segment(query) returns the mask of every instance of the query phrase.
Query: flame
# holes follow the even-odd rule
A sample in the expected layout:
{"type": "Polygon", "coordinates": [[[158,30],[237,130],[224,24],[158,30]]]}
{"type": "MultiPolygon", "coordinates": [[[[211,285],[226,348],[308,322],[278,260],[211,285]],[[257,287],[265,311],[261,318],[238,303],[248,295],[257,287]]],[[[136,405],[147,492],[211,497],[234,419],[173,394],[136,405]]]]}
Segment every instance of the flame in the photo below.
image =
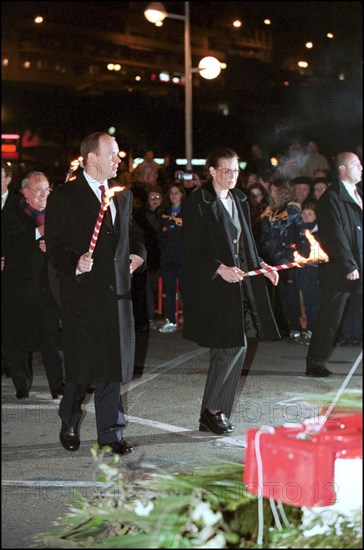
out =
{"type": "Polygon", "coordinates": [[[103,210],[105,210],[109,207],[111,198],[113,198],[116,193],[123,191],[125,187],[120,186],[116,186],[112,188],[105,192],[102,205],[103,210]]]}
{"type": "Polygon", "coordinates": [[[320,246],[318,242],[314,237],[311,232],[307,229],[305,229],[305,235],[310,245],[310,253],[308,258],[301,256],[296,250],[293,252],[294,258],[295,263],[302,264],[317,262],[329,262],[329,257],[320,246]]]}
{"type": "Polygon", "coordinates": [[[78,159],[74,159],[76,160],[71,161],[70,165],[70,169],[71,171],[75,171],[79,166],[80,165],[80,161],[78,159]]]}
{"type": "Polygon", "coordinates": [[[75,172],[80,165],[80,160],[78,159],[76,159],[71,161],[66,177],[65,182],[66,183],[75,179],[75,176],[72,176],[73,172],[75,172]]]}

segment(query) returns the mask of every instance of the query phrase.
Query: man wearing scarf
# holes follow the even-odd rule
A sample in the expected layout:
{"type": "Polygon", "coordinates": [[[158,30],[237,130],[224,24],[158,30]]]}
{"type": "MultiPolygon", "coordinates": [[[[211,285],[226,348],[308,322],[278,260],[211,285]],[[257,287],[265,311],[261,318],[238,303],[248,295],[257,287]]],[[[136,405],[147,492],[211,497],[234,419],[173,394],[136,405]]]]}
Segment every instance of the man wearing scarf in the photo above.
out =
{"type": "Polygon", "coordinates": [[[60,320],[60,312],[50,287],[44,235],[44,211],[51,188],[48,179],[42,172],[32,171],[22,180],[21,189],[18,200],[14,200],[13,205],[2,216],[2,238],[4,261],[2,276],[3,316],[6,323],[3,345],[7,351],[11,366],[11,377],[16,390],[16,398],[21,399],[28,398],[33,379],[32,367],[27,358],[28,352],[37,351],[41,352],[51,394],[53,398],[58,398],[63,393],[63,365],[61,349],[60,320]]]}

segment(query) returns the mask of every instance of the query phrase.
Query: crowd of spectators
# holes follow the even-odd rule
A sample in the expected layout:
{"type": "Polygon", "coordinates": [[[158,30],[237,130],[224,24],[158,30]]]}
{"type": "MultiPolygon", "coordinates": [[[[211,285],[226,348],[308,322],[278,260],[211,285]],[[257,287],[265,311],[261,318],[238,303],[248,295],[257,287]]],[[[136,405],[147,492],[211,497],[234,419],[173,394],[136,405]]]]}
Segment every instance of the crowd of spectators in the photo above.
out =
{"type": "MultiPolygon", "coordinates": [[[[318,239],[318,231],[315,214],[316,203],[336,177],[333,159],[320,154],[318,142],[311,140],[305,145],[297,141],[292,142],[285,155],[280,156],[278,165],[273,166],[270,156],[259,144],[252,144],[249,159],[239,175],[237,186],[245,192],[249,201],[253,234],[262,260],[274,265],[292,262],[294,250],[304,256],[309,254],[309,244],[305,235],[306,229],[318,239]]],[[[145,212],[151,209],[149,197],[158,195],[158,206],[155,210],[153,230],[147,228],[144,220],[139,221],[146,234],[148,245],[152,234],[153,246],[148,255],[154,265],[152,272],[148,269],[143,292],[136,283],[135,304],[136,325],[143,330],[154,330],[158,329],[163,333],[178,331],[178,300],[182,306],[184,285],[181,273],[181,254],[179,241],[183,219],[183,202],[188,195],[203,184],[205,176],[203,172],[186,174],[177,167],[173,155],[166,153],[162,166],[154,161],[154,150],[146,151],[143,162],[131,172],[129,186],[135,195],[134,207],[136,219],[145,217],[145,212]],[[157,300],[161,298],[161,292],[164,299],[164,318],[156,321],[155,315],[157,300]],[[171,199],[175,193],[181,201],[174,209],[171,199]],[[140,300],[145,304],[140,312],[140,300]]],[[[273,308],[282,336],[303,344],[309,344],[321,297],[317,264],[311,264],[303,269],[288,269],[280,272],[280,282],[277,288],[269,287],[273,308]]],[[[338,344],[347,345],[360,341],[360,325],[348,306],[337,339],[338,344]]]]}

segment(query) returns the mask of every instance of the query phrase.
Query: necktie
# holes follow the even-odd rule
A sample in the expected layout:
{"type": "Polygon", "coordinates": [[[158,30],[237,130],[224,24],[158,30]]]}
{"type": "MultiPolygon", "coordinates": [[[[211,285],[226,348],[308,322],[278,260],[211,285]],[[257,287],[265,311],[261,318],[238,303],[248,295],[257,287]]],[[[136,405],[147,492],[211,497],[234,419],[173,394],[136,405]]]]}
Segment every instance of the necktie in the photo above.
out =
{"type": "MultiPolygon", "coordinates": [[[[110,210],[110,205],[105,212],[105,216],[108,220],[111,225],[113,225],[112,218],[110,210]]],[[[101,201],[102,203],[104,198],[105,192],[105,187],[104,185],[100,185],[99,188],[101,192],[101,201]]]]}
{"type": "Polygon", "coordinates": [[[354,187],[354,194],[356,198],[356,200],[359,205],[361,209],[363,209],[363,205],[362,200],[358,192],[356,187],[354,187]]]}

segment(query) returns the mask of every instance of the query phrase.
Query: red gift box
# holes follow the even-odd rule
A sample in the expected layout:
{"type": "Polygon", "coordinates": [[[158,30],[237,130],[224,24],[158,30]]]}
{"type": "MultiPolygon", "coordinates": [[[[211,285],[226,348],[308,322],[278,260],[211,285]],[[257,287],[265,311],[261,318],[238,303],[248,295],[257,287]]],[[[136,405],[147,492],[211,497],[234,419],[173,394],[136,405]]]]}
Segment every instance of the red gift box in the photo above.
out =
{"type": "Polygon", "coordinates": [[[247,431],[247,446],[243,480],[247,491],[294,506],[329,506],[337,502],[337,489],[334,478],[334,464],[336,458],[362,458],[362,414],[347,415],[330,415],[322,427],[317,423],[305,421],[305,425],[289,425],[272,428],[251,429],[247,431]]]}

